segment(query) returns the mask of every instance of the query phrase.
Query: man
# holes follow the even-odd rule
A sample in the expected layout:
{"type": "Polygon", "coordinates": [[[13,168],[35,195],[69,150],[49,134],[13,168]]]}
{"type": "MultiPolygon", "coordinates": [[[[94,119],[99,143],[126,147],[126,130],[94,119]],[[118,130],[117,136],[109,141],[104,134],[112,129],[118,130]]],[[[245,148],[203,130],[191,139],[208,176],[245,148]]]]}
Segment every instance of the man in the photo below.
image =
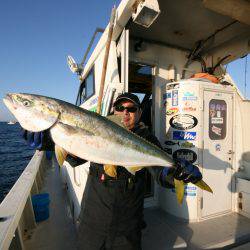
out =
{"type": "MultiPolygon", "coordinates": [[[[131,175],[126,169],[121,166],[117,166],[116,173],[117,177],[110,177],[105,173],[103,165],[91,162],[90,169],[82,202],[82,207],[79,219],[79,228],[78,232],[79,240],[79,249],[88,250],[137,250],[141,249],[141,231],[145,224],[143,221],[143,207],[145,179],[145,168],[136,172],[135,176],[131,175]]],[[[129,93],[125,93],[117,97],[114,103],[114,114],[122,117],[122,121],[126,128],[149,141],[160,147],[162,147],[156,137],[151,134],[144,124],[140,122],[141,113],[140,102],[137,96],[129,93]]],[[[150,171],[159,184],[166,187],[173,187],[173,177],[189,182],[190,181],[195,182],[201,179],[201,175],[198,168],[185,161],[181,161],[176,163],[176,168],[152,167],[150,171]]],[[[68,155],[66,159],[73,167],[77,166],[85,162],[84,160],[68,155]]]]}

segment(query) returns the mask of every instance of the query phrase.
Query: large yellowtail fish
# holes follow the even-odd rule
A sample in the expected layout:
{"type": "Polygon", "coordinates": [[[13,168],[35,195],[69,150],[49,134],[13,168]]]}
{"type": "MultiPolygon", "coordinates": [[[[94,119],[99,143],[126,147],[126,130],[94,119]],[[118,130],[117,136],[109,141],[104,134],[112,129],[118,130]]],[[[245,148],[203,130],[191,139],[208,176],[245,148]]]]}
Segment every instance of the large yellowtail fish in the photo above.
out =
{"type": "MultiPolygon", "coordinates": [[[[51,136],[56,146],[55,152],[60,166],[62,164],[66,155],[65,151],[83,159],[105,165],[116,165],[124,166],[127,170],[133,174],[143,167],[158,166],[169,167],[173,166],[173,161],[163,150],[135,134],[129,131],[125,128],[117,124],[114,118],[111,120],[96,113],[84,109],[60,100],[43,96],[30,94],[16,94],[7,94],[4,99],[4,103],[14,115],[24,129],[35,132],[37,132],[49,129],[51,136]],[[58,146],[63,149],[58,151],[58,146]]],[[[182,181],[183,188],[185,187],[182,181]]]]}

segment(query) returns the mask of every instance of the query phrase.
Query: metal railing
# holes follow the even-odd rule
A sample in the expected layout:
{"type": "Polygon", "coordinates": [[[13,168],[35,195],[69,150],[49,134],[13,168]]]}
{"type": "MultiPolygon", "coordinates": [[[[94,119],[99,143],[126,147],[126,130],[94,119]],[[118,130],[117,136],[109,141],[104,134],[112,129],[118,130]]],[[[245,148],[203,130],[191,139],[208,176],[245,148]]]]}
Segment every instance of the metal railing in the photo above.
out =
{"type": "Polygon", "coordinates": [[[49,165],[49,163],[45,156],[45,153],[41,151],[36,151],[34,155],[29,163],[21,175],[0,205],[0,249],[24,249],[24,244],[23,242],[28,231],[35,228],[36,226],[35,218],[31,198],[31,196],[38,193],[42,186],[43,179],[45,170],[49,165]]]}

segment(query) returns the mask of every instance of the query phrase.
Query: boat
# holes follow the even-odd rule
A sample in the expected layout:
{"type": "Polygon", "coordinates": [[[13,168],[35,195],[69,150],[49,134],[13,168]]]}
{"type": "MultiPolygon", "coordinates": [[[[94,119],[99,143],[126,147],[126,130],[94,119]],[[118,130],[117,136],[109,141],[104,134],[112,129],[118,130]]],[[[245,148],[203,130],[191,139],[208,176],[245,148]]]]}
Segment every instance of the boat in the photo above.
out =
{"type": "MultiPolygon", "coordinates": [[[[250,119],[250,100],[245,98],[226,69],[226,64],[245,56],[249,53],[250,32],[249,1],[237,1],[237,12],[235,7],[236,1],[192,0],[188,1],[182,0],[175,1],[165,0],[122,0],[117,9],[113,26],[111,21],[104,30],[96,29],[82,62],[76,63],[72,56],[67,57],[71,71],[78,75],[80,83],[76,101],[76,105],[92,111],[97,111],[102,71],[109,31],[113,27],[108,56],[101,113],[105,116],[112,112],[112,103],[119,94],[127,91],[138,94],[142,101],[143,112],[142,117],[143,121],[159,139],[166,152],[174,158],[184,157],[200,168],[204,179],[214,191],[213,195],[199,189],[191,183],[186,186],[184,200],[182,206],[177,203],[174,189],[164,189],[157,184],[147,172],[147,189],[144,202],[146,222],[149,226],[143,231],[142,249],[167,249],[180,248],[185,249],[232,248],[243,244],[249,249],[250,233],[250,133],[248,127],[250,119]],[[85,61],[98,31],[103,33],[87,62],[85,61]]],[[[13,187],[0,205],[0,249],[16,248],[27,249],[76,249],[76,238],[79,214],[81,209],[81,202],[88,174],[89,161],[73,169],[68,162],[64,162],[62,170],[58,171],[55,159],[47,160],[44,152],[37,151],[28,165],[13,187]],[[32,202],[33,195],[47,191],[50,195],[50,216],[45,222],[36,223],[32,202]]]]}
{"type": "Polygon", "coordinates": [[[10,121],[6,124],[11,125],[17,124],[16,123],[16,121],[11,121],[13,120],[10,121]]]}

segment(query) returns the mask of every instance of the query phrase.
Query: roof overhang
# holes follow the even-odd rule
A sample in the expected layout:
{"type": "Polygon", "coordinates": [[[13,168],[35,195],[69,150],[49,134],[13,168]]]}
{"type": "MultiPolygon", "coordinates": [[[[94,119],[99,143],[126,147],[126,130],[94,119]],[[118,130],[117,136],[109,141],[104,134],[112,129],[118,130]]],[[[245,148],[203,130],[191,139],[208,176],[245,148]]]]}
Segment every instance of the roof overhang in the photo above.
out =
{"type": "MultiPolygon", "coordinates": [[[[152,25],[148,29],[131,22],[129,27],[131,36],[135,39],[142,39],[149,42],[169,46],[188,51],[193,51],[196,46],[199,42],[203,43],[200,53],[202,55],[209,53],[210,54],[219,49],[226,47],[234,41],[237,43],[244,41],[245,45],[245,51],[240,53],[238,56],[234,55],[233,59],[249,52],[250,34],[250,26],[246,24],[249,18],[246,15],[244,9],[249,8],[250,6],[250,1],[241,1],[243,5],[238,5],[243,14],[241,16],[239,10],[237,15],[226,16],[224,11],[216,11],[211,10],[212,2],[221,2],[209,0],[204,1],[200,0],[158,0],[161,13],[152,25]],[[238,20],[245,19],[245,23],[238,20]]],[[[233,6],[228,4],[228,9],[233,6]]],[[[233,2],[233,0],[229,0],[229,2],[233,2]]]]}

